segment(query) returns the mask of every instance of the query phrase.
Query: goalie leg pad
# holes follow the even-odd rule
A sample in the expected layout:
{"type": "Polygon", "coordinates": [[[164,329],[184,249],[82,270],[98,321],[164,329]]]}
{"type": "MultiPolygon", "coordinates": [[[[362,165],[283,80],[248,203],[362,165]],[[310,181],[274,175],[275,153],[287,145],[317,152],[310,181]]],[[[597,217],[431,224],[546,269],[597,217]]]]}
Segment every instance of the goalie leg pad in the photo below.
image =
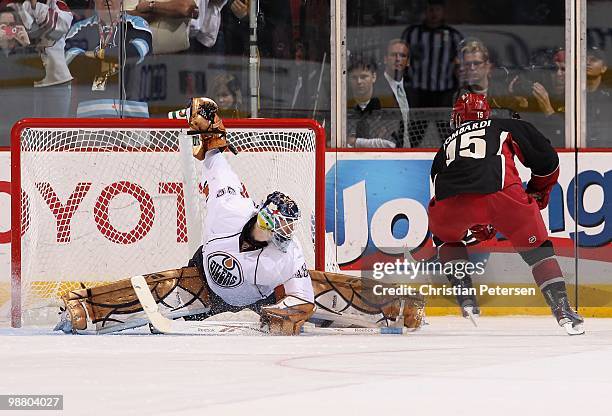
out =
{"type": "MultiPolygon", "coordinates": [[[[85,333],[112,332],[112,328],[116,325],[118,331],[147,324],[146,319],[140,319],[143,311],[129,279],[123,279],[116,282],[92,288],[84,288],[68,292],[62,298],[72,327],[72,331],[85,333]]],[[[204,312],[209,309],[209,291],[196,266],[145,275],[146,280],[156,301],[176,317],[204,312]]]]}
{"type": "Polygon", "coordinates": [[[317,309],[313,317],[332,321],[336,316],[340,324],[349,325],[352,320],[357,326],[359,321],[378,326],[387,326],[402,321],[404,327],[411,329],[416,329],[422,326],[424,318],[425,301],[423,296],[373,296],[372,288],[380,282],[371,279],[354,277],[341,274],[309,270],[315,295],[315,302],[317,309]],[[402,310],[402,299],[404,304],[402,310]]]}

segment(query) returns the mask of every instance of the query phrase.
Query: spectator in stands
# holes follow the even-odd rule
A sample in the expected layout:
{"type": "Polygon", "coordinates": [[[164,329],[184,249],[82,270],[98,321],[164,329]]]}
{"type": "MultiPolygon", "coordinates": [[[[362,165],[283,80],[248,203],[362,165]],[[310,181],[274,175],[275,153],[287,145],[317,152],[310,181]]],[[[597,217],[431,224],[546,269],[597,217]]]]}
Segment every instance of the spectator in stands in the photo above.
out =
{"type": "Polygon", "coordinates": [[[213,80],[211,86],[212,97],[218,105],[220,114],[224,118],[239,118],[243,116],[242,111],[242,95],[239,81],[235,75],[229,74],[219,74],[213,80]]]}
{"type": "Polygon", "coordinates": [[[506,109],[515,110],[519,105],[519,100],[514,96],[509,93],[507,82],[498,82],[498,80],[493,78],[493,65],[490,61],[488,49],[481,40],[473,38],[464,40],[460,45],[459,54],[459,77],[461,89],[458,92],[457,96],[466,91],[485,95],[489,104],[492,109],[506,109]]]}
{"type": "Polygon", "coordinates": [[[564,99],[565,77],[565,50],[558,50],[553,53],[551,58],[550,54],[540,57],[538,65],[534,65],[513,77],[508,86],[508,90],[512,94],[517,105],[514,110],[518,112],[522,118],[534,124],[552,143],[556,148],[565,146],[564,133],[565,129],[564,124],[565,110],[564,99]],[[538,76],[534,70],[534,66],[550,66],[554,71],[543,71],[545,76],[538,76]]]}
{"type": "Polygon", "coordinates": [[[229,7],[223,7],[221,14],[221,31],[220,36],[223,36],[225,54],[235,56],[248,56],[249,34],[249,0],[229,0],[229,7]]]}
{"type": "MultiPolygon", "coordinates": [[[[221,34],[223,37],[225,53],[232,56],[248,56],[249,36],[249,4],[248,0],[234,0],[229,2],[229,7],[225,7],[221,12],[221,34]]],[[[246,60],[244,64],[249,64],[246,60]]]]}
{"type": "Polygon", "coordinates": [[[152,35],[152,39],[153,53],[158,54],[177,53],[185,50],[189,48],[189,26],[190,20],[198,18],[199,14],[199,9],[195,0],[125,0],[125,9],[129,14],[142,17],[148,22],[152,35]]]}
{"type": "Polygon", "coordinates": [[[148,117],[148,103],[129,99],[130,95],[126,94],[124,99],[119,98],[124,91],[119,91],[119,55],[120,51],[124,54],[123,69],[123,85],[130,85],[126,73],[133,73],[134,66],[140,64],[152,49],[152,39],[151,32],[147,23],[143,18],[120,13],[120,0],[95,0],[96,13],[89,18],[80,21],[73,25],[66,37],[67,41],[66,59],[78,83],[82,86],[75,100],[78,104],[76,111],[77,117],[148,117]],[[119,41],[124,42],[124,48],[120,48],[119,41]]]}
{"type": "Polygon", "coordinates": [[[377,66],[372,58],[358,54],[352,57],[348,69],[348,74],[351,97],[348,103],[347,122],[347,146],[352,147],[392,148],[403,146],[403,137],[399,135],[399,122],[387,119],[382,109],[379,98],[373,96],[374,87],[377,77],[377,66]]]}
{"type": "MultiPolygon", "coordinates": [[[[200,14],[198,18],[191,21],[191,52],[220,55],[227,53],[237,55],[249,53],[249,18],[250,4],[249,0],[199,0],[200,14]]],[[[290,12],[285,0],[259,0],[258,4],[257,29],[258,47],[261,57],[277,57],[288,58],[290,53],[289,45],[290,35],[290,12]]]]}
{"type": "Polygon", "coordinates": [[[65,2],[60,0],[49,0],[46,4],[33,0],[21,3],[22,15],[27,22],[28,32],[33,44],[40,55],[45,74],[43,79],[34,82],[35,95],[33,115],[37,117],[65,117],[69,113],[72,77],[64,56],[65,42],[65,37],[70,27],[73,17],[71,11],[65,2]]]}
{"type": "Polygon", "coordinates": [[[612,147],[612,97],[610,91],[603,86],[602,79],[607,70],[606,58],[602,50],[595,46],[591,46],[587,49],[586,72],[586,85],[587,147],[612,147]]]}
{"type": "Polygon", "coordinates": [[[26,58],[31,51],[28,47],[30,43],[30,39],[18,13],[12,9],[6,7],[0,10],[0,75],[0,99],[3,104],[0,114],[1,130],[0,145],[8,145],[10,141],[10,131],[13,124],[21,118],[25,116],[32,107],[33,102],[31,94],[18,84],[18,75],[21,71],[19,60],[26,58]]]}
{"type": "Polygon", "coordinates": [[[393,39],[387,43],[387,49],[384,58],[384,70],[376,85],[375,95],[380,99],[382,108],[387,112],[392,113],[398,120],[400,125],[399,134],[402,139],[403,147],[415,147],[417,143],[412,144],[409,135],[409,101],[406,93],[405,76],[406,71],[409,66],[409,47],[402,39],[393,39]]]}
{"type": "Polygon", "coordinates": [[[55,0],[49,0],[46,4],[31,0],[17,3],[9,3],[0,10],[0,99],[3,104],[0,120],[0,145],[8,144],[11,126],[18,120],[25,117],[62,117],[67,115],[70,98],[70,82],[72,78],[65,61],[63,52],[65,35],[70,26],[72,16],[65,3],[55,0]]]}
{"type": "Polygon", "coordinates": [[[552,77],[552,103],[553,109],[557,112],[565,112],[565,106],[565,51],[561,49],[555,52],[553,56],[554,73],[552,77]]]}
{"type": "Polygon", "coordinates": [[[444,0],[428,0],[423,23],[408,27],[403,33],[401,37],[410,47],[410,81],[411,91],[409,96],[411,105],[415,107],[452,107],[453,103],[452,99],[458,87],[456,76],[457,52],[462,36],[457,30],[445,24],[445,10],[446,6],[444,0]]]}
{"type": "Polygon", "coordinates": [[[6,56],[18,53],[23,50],[22,48],[30,45],[30,39],[26,29],[17,11],[9,7],[0,10],[0,47],[5,56],[6,56]]]}
{"type": "Polygon", "coordinates": [[[222,10],[228,4],[228,0],[198,0],[199,15],[190,21],[190,53],[200,53],[220,55],[224,55],[224,40],[220,30],[222,18],[222,10]]]}

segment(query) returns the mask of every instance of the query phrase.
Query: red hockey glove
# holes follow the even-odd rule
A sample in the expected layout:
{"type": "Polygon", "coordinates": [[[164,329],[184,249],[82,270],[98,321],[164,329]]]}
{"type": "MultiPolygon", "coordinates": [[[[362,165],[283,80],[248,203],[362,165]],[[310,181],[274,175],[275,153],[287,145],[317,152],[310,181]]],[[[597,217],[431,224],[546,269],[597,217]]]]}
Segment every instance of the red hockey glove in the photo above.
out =
{"type": "Polygon", "coordinates": [[[540,210],[541,210],[547,207],[549,202],[550,193],[557,181],[559,174],[559,168],[558,168],[547,176],[539,176],[533,175],[527,185],[526,193],[536,201],[540,210]]]}
{"type": "Polygon", "coordinates": [[[551,191],[545,192],[531,192],[527,191],[528,195],[534,199],[538,205],[539,209],[542,210],[546,208],[549,202],[550,192],[551,191]]]}
{"type": "Polygon", "coordinates": [[[490,239],[494,237],[497,232],[495,228],[490,225],[476,225],[469,229],[472,234],[472,237],[479,241],[485,241],[490,239]]]}

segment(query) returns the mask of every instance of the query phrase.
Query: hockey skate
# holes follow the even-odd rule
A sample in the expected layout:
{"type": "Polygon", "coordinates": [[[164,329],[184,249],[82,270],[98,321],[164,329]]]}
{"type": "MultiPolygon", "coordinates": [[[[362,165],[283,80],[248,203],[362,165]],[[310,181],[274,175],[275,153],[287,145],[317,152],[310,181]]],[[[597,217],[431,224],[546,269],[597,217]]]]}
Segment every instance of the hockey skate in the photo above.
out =
{"type": "Polygon", "coordinates": [[[546,301],[551,308],[553,315],[560,326],[564,328],[569,335],[579,335],[584,334],[584,319],[576,312],[571,307],[567,294],[564,282],[556,282],[545,287],[542,291],[546,301]]]}
{"type": "Polygon", "coordinates": [[[481,313],[477,302],[476,295],[464,292],[473,291],[473,286],[471,277],[467,276],[461,279],[459,279],[451,275],[447,275],[447,277],[452,286],[456,288],[461,289],[461,293],[457,293],[456,297],[458,305],[459,305],[464,318],[469,318],[472,323],[477,326],[477,319],[481,313]]]}

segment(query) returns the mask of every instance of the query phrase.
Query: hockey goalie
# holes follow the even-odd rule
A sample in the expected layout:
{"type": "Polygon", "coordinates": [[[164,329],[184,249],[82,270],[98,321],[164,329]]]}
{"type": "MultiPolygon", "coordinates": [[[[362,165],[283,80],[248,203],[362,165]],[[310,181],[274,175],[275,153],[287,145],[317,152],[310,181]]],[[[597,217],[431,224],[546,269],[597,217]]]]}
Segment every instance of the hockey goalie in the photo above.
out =
{"type": "MultiPolygon", "coordinates": [[[[204,319],[228,312],[235,313],[247,308],[259,316],[258,326],[267,334],[298,335],[308,319],[327,326],[400,326],[415,329],[422,325],[424,304],[423,299],[382,298],[374,300],[362,295],[367,281],[337,274],[308,270],[300,243],[292,238],[301,218],[300,208],[289,196],[277,191],[272,192],[258,206],[242,191],[242,183],[225,158],[223,151],[230,146],[216,103],[208,98],[194,98],[185,113],[190,129],[195,132],[193,154],[201,163],[202,176],[208,185],[207,214],[203,220],[203,228],[206,239],[186,267],[145,275],[144,279],[160,313],[168,319],[204,319]]],[[[69,333],[109,333],[150,324],[130,278],[102,286],[68,292],[62,297],[65,307],[56,329],[69,333]]]]}

